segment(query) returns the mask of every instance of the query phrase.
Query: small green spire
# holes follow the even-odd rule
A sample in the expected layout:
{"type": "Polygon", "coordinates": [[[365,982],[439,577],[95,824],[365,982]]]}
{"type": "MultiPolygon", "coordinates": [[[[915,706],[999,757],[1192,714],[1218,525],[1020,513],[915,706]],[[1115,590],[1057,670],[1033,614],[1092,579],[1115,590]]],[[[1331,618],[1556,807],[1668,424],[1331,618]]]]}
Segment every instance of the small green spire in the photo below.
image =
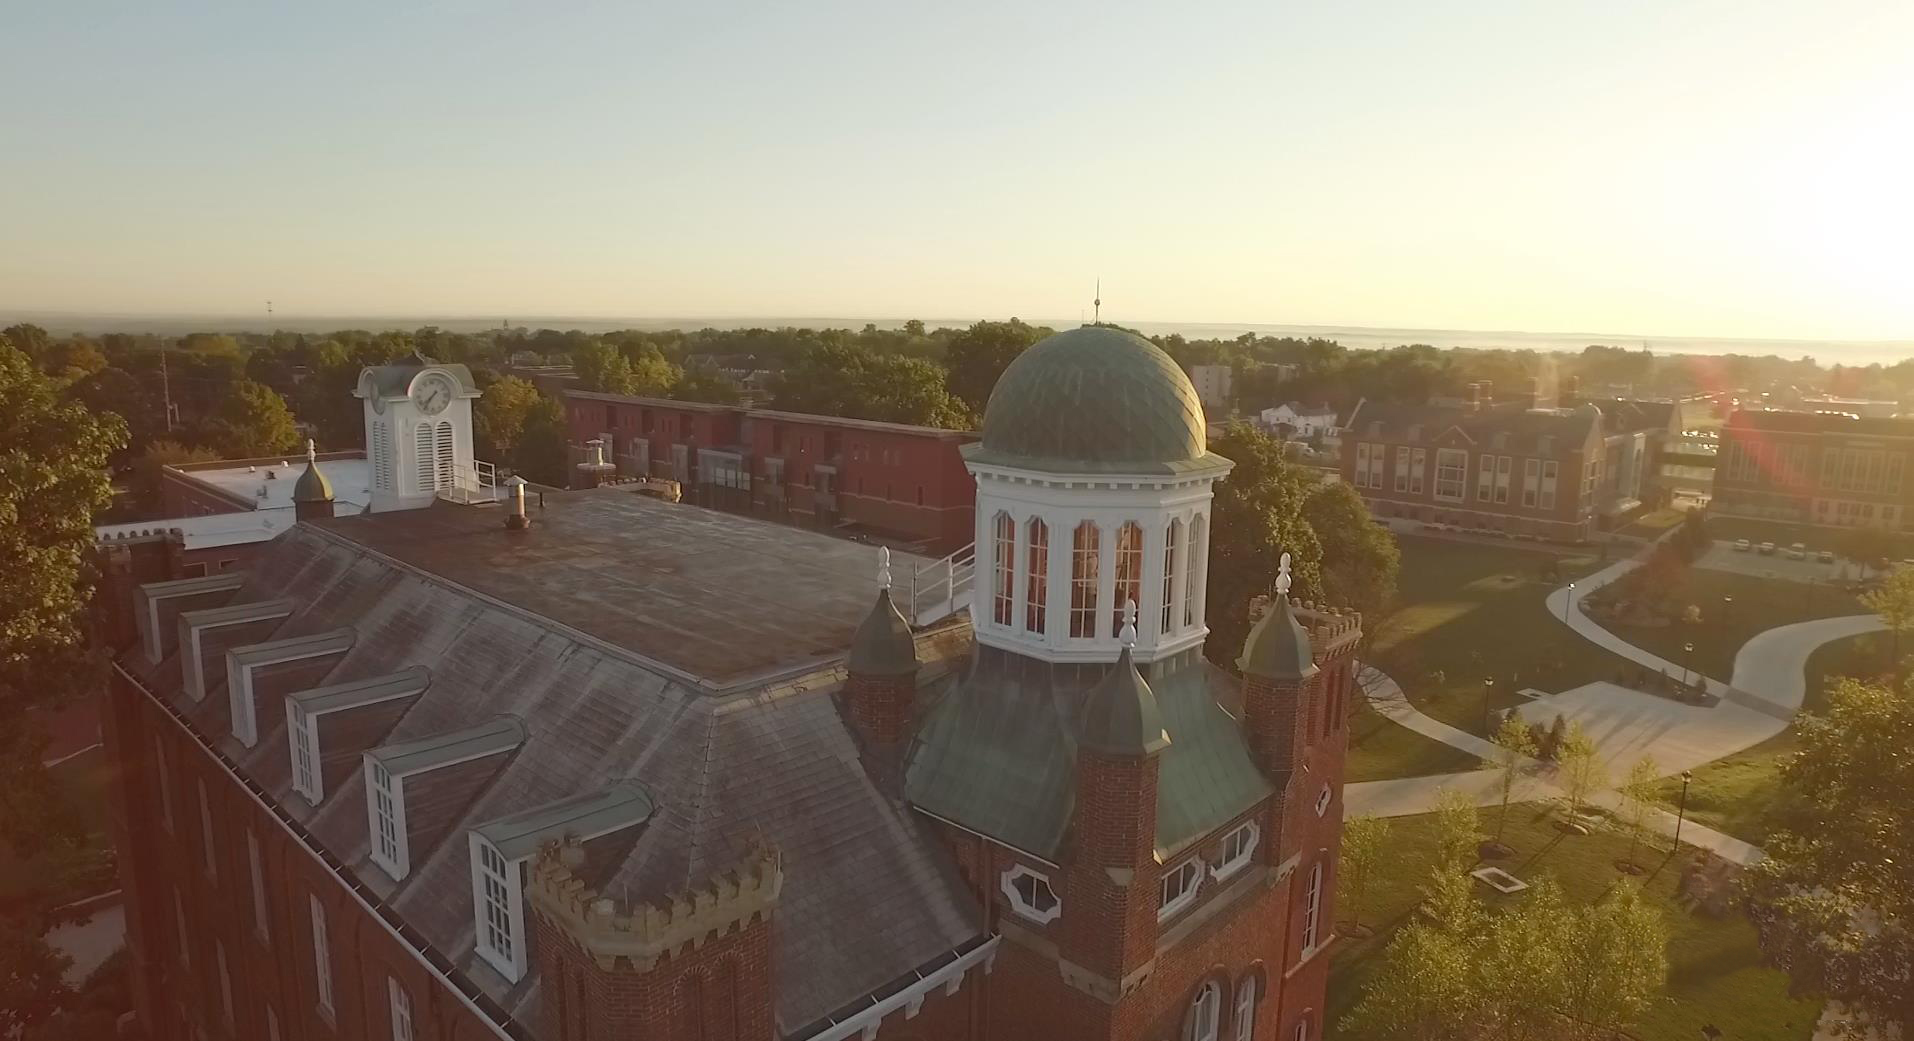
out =
{"type": "Polygon", "coordinates": [[[329,481],[317,466],[315,442],[308,438],[307,466],[295,484],[292,497],[294,502],[330,502],[334,500],[334,493],[329,481]]]}
{"type": "Polygon", "coordinates": [[[1291,583],[1289,553],[1284,553],[1281,558],[1276,586],[1277,595],[1271,607],[1250,631],[1237,665],[1245,675],[1272,680],[1304,680],[1317,673],[1307,632],[1293,614],[1288,595],[1291,583]]]}
{"type": "Polygon", "coordinates": [[[1121,633],[1122,649],[1113,667],[1086,697],[1082,727],[1081,746],[1107,755],[1138,758],[1156,755],[1171,743],[1164,726],[1154,693],[1135,666],[1131,651],[1136,639],[1136,606],[1133,601],[1126,603],[1126,621],[1121,633]]]}
{"type": "Polygon", "coordinates": [[[915,651],[915,642],[910,623],[896,606],[890,595],[890,556],[888,548],[880,547],[878,576],[880,589],[871,610],[855,633],[846,664],[849,672],[867,676],[898,676],[914,674],[919,666],[915,651]]]}

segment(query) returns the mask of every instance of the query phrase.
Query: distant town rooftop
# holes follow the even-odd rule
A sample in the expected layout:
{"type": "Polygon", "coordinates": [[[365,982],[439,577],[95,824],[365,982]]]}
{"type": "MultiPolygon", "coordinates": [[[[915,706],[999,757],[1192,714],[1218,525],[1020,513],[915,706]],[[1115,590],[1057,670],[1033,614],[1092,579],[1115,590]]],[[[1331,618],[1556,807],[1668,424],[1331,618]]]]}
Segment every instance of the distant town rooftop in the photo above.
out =
{"type": "MultiPolygon", "coordinates": [[[[843,655],[875,598],[878,548],[784,525],[656,500],[614,487],[588,491],[546,493],[544,507],[531,506],[532,527],[523,533],[506,531],[503,511],[438,503],[423,509],[317,520],[315,526],[398,562],[499,602],[543,617],[710,689],[722,691],[796,675],[843,655]]],[[[894,552],[893,575],[907,590],[913,567],[930,561],[894,552]]]]}

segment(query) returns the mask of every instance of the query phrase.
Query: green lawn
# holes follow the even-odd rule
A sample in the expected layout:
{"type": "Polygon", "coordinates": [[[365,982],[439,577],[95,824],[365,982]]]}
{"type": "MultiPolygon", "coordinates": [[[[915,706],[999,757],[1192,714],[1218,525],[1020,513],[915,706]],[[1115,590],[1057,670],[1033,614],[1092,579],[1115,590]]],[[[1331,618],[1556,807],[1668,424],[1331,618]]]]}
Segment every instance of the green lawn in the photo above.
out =
{"type": "Polygon", "coordinates": [[[1647,512],[1636,518],[1630,523],[1619,530],[1619,534],[1652,540],[1661,536],[1670,528],[1683,522],[1686,510],[1667,508],[1647,512]]]}
{"type": "Polygon", "coordinates": [[[1687,583],[1677,600],[1700,607],[1702,621],[1692,624],[1679,621],[1664,627],[1629,626],[1605,621],[1604,626],[1631,643],[1679,665],[1687,665],[1723,682],[1731,680],[1735,655],[1748,639],[1771,628],[1818,618],[1870,613],[1851,595],[1831,587],[1696,568],[1689,571],[1687,583]],[[1690,642],[1696,648],[1691,656],[1684,648],[1690,642]],[[1732,597],[1732,603],[1724,605],[1723,597],[1732,597]]]}
{"type": "MultiPolygon", "coordinates": [[[[111,769],[103,750],[96,748],[49,769],[65,793],[69,810],[82,819],[88,836],[88,847],[82,856],[84,862],[95,862],[106,847],[106,789],[111,769]]],[[[46,886],[67,874],[45,856],[23,859],[0,847],[0,911],[27,897],[44,892],[46,886]]],[[[54,894],[60,902],[92,895],[88,892],[54,894]]],[[[95,871],[91,879],[97,883],[103,878],[95,871]]],[[[98,884],[82,888],[99,890],[98,884]]]]}
{"type": "MultiPolygon", "coordinates": [[[[1687,816],[1710,827],[1757,845],[1764,843],[1773,825],[1772,812],[1781,800],[1779,772],[1787,757],[1799,749],[1796,732],[1792,727],[1770,739],[1692,771],[1686,805],[1687,816]]],[[[1841,676],[1872,676],[1884,668],[1888,638],[1883,634],[1866,634],[1829,643],[1814,651],[1807,666],[1806,710],[1815,711],[1825,705],[1828,686],[1841,676]]],[[[1657,793],[1669,808],[1677,807],[1681,797],[1681,781],[1671,777],[1662,783],[1657,793]]]]}
{"type": "Polygon", "coordinates": [[[1472,770],[1483,765],[1474,756],[1408,729],[1371,710],[1366,702],[1359,700],[1351,721],[1345,780],[1350,783],[1449,773],[1472,770]]]}
{"type": "MultiPolygon", "coordinates": [[[[1562,557],[1540,550],[1477,544],[1399,535],[1402,559],[1398,583],[1398,608],[1370,628],[1370,658],[1404,687],[1413,703],[1427,714],[1471,733],[1484,734],[1484,678],[1495,680],[1486,707],[1505,707],[1521,701],[1515,691],[1526,686],[1559,691],[1598,679],[1616,679],[1625,662],[1575,635],[1545,608],[1544,598],[1558,583],[1542,581],[1545,564],[1557,560],[1562,582],[1603,566],[1592,556],[1562,557]]],[[[1401,771],[1387,776],[1412,776],[1401,771]]]]}
{"type": "MultiPolygon", "coordinates": [[[[1668,915],[1670,975],[1667,997],[1630,1032],[1642,1041],[1693,1041],[1710,1022],[1735,1041],[1806,1041],[1819,1015],[1820,1002],[1789,999],[1783,974],[1761,965],[1752,927],[1742,918],[1715,919],[1680,909],[1674,902],[1681,864],[1655,855],[1660,868],[1647,881],[1646,895],[1668,915]]],[[[1333,953],[1325,1037],[1361,1041],[1336,1030],[1336,1025],[1357,1000],[1392,932],[1408,919],[1420,897],[1419,890],[1433,855],[1436,831],[1432,814],[1392,820],[1387,857],[1380,876],[1369,881],[1362,919],[1377,932],[1364,940],[1339,940],[1333,953]]],[[[1611,864],[1627,852],[1627,838],[1602,831],[1588,836],[1564,836],[1533,807],[1513,810],[1506,839],[1519,853],[1498,865],[1521,878],[1532,879],[1545,872],[1554,875],[1573,899],[1595,900],[1621,877],[1611,864]]],[[[1354,908],[1347,888],[1339,892],[1338,907],[1345,928],[1354,908]]]]}

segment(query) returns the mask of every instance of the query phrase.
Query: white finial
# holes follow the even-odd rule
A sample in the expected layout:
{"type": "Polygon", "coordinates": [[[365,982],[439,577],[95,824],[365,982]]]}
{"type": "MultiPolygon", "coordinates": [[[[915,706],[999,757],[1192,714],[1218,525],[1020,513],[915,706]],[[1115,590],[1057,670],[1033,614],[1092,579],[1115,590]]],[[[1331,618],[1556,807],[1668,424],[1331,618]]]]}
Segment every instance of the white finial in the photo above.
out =
{"type": "Polygon", "coordinates": [[[1093,302],[1094,311],[1093,314],[1093,324],[1100,324],[1100,276],[1096,284],[1096,293],[1093,302]]]}
{"type": "Polygon", "coordinates": [[[878,557],[879,561],[878,572],[878,582],[880,589],[890,590],[892,582],[890,560],[890,552],[888,547],[880,547],[878,557]]]}
{"type": "Polygon", "coordinates": [[[313,439],[309,438],[307,442],[307,458],[309,463],[316,462],[316,445],[313,439]]]}
{"type": "Polygon", "coordinates": [[[1291,553],[1283,552],[1280,558],[1278,574],[1275,584],[1278,595],[1286,597],[1291,587],[1292,582],[1291,573],[1291,553]]]}
{"type": "Polygon", "coordinates": [[[1120,643],[1126,648],[1134,648],[1137,638],[1137,606],[1134,600],[1126,600],[1124,612],[1124,623],[1119,634],[1120,643]]]}

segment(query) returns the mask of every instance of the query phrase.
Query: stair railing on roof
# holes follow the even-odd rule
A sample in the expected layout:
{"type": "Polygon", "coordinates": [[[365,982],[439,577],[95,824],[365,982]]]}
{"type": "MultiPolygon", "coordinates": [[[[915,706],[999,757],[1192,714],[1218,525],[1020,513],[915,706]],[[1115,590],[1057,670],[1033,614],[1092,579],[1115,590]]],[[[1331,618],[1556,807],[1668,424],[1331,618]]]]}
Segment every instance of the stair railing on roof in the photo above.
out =
{"type": "Polygon", "coordinates": [[[500,501],[499,487],[494,464],[483,460],[475,460],[470,466],[454,465],[450,482],[439,490],[439,498],[463,504],[488,504],[500,501]]]}
{"type": "Polygon", "coordinates": [[[913,564],[910,591],[910,619],[913,625],[925,625],[949,616],[967,607],[975,570],[975,543],[971,543],[942,559],[928,564],[913,564]]]}

